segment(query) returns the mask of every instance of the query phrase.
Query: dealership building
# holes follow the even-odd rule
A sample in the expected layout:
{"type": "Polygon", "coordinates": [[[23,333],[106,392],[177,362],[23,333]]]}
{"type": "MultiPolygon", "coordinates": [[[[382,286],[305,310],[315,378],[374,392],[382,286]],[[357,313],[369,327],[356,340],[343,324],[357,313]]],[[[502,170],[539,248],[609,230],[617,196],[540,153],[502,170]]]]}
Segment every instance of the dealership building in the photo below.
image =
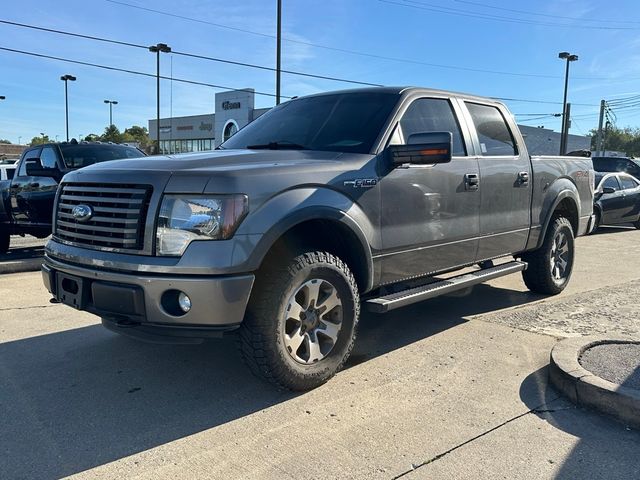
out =
{"type": "MultiPolygon", "coordinates": [[[[213,149],[240,129],[266,112],[270,108],[254,109],[255,94],[253,88],[215,93],[215,113],[190,116],[166,118],[160,118],[160,151],[165,154],[172,153],[194,152],[213,149]]],[[[156,119],[149,120],[149,133],[152,140],[157,140],[156,119]]]]}
{"type": "MultiPolygon", "coordinates": [[[[165,154],[174,153],[193,152],[213,149],[231,136],[240,129],[266,112],[270,108],[254,109],[255,94],[254,89],[246,89],[215,93],[215,113],[199,115],[160,119],[160,151],[165,154]]],[[[559,151],[561,134],[546,128],[519,125],[529,152],[533,155],[557,155],[559,151]]],[[[578,135],[569,135],[567,151],[590,149],[591,137],[578,135]]],[[[149,132],[151,140],[156,140],[156,120],[149,120],[149,132]]]]}

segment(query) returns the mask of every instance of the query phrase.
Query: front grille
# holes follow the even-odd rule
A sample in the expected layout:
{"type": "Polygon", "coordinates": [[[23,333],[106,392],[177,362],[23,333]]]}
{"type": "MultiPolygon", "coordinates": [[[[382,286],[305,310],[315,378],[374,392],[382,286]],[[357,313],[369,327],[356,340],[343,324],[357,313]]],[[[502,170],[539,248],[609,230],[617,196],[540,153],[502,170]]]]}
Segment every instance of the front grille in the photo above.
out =
{"type": "Polygon", "coordinates": [[[64,242],[93,247],[99,249],[104,248],[130,250],[140,250],[143,246],[146,216],[153,187],[146,185],[120,185],[93,183],[67,183],[62,185],[57,204],[55,237],[64,242]],[[87,220],[79,221],[72,215],[73,208],[78,205],[88,205],[94,214],[87,220]]]}

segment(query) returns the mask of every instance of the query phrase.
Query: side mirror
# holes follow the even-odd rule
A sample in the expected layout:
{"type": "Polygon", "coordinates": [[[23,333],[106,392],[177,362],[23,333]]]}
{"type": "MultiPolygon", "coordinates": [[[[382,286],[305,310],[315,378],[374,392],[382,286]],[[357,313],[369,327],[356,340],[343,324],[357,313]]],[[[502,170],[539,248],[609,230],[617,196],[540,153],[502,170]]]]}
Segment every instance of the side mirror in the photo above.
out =
{"type": "Polygon", "coordinates": [[[616,189],[612,187],[603,187],[602,192],[604,194],[611,194],[616,192],[616,189]]]}
{"type": "Polygon", "coordinates": [[[407,145],[389,145],[388,152],[394,165],[399,165],[411,163],[416,164],[425,164],[446,163],[451,161],[452,155],[452,132],[425,132],[423,133],[417,133],[409,136],[407,145]]]}
{"type": "Polygon", "coordinates": [[[37,158],[29,158],[25,160],[26,164],[26,173],[28,176],[41,177],[48,177],[57,178],[60,173],[57,168],[43,168],[41,161],[37,158]]]}

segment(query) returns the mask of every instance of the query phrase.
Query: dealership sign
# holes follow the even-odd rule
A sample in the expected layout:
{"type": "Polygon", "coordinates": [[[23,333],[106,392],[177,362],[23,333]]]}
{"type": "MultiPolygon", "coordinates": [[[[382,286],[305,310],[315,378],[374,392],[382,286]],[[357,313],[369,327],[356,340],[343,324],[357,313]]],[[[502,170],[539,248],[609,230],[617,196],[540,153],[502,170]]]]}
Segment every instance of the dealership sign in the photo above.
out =
{"type": "Polygon", "coordinates": [[[223,110],[228,110],[239,109],[241,108],[241,104],[240,102],[236,102],[224,101],[222,105],[223,110]]]}

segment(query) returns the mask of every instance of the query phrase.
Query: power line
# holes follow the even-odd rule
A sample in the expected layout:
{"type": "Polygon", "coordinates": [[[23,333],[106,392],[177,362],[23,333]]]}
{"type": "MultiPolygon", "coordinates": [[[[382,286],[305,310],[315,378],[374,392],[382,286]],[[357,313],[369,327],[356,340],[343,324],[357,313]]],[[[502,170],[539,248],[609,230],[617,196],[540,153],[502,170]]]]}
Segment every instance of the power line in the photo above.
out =
{"type": "MultiPolygon", "coordinates": [[[[464,67],[457,65],[440,64],[405,58],[389,56],[335,47],[283,37],[283,41],[341,53],[382,60],[424,66],[461,71],[520,77],[549,78],[557,79],[564,77],[557,75],[550,75],[530,73],[523,73],[464,67]]],[[[140,6],[117,0],[104,0],[107,2],[118,5],[154,13],[170,17],[212,26],[218,28],[226,29],[267,38],[275,39],[277,36],[268,34],[221,24],[205,20],[147,7],[140,6]]],[[[590,77],[572,76],[573,79],[596,80],[605,80],[608,78],[602,77],[590,77]]]]}
{"type": "Polygon", "coordinates": [[[613,27],[598,25],[575,25],[558,23],[544,22],[519,18],[472,12],[465,10],[453,8],[412,0],[402,0],[402,2],[390,0],[378,0],[379,2],[422,10],[451,15],[458,16],[483,19],[509,23],[568,28],[610,30],[636,30],[640,29],[639,27],[613,27]]]}
{"type": "MultiPolygon", "coordinates": [[[[520,102],[545,104],[562,105],[562,102],[552,101],[534,100],[514,98],[502,97],[491,97],[491,98],[502,101],[520,102]]],[[[597,107],[600,105],[598,104],[574,103],[572,103],[572,106],[582,106],[597,107]]]]}
{"type": "MultiPolygon", "coordinates": [[[[0,46],[0,50],[15,53],[42,58],[60,61],[68,63],[98,68],[106,70],[114,71],[148,77],[156,78],[155,74],[99,64],[60,57],[4,47],[0,46]]],[[[189,84],[209,87],[218,89],[243,92],[250,91],[246,89],[241,89],[220,85],[173,77],[161,76],[159,78],[166,80],[189,84]]],[[[264,92],[254,91],[255,94],[264,96],[275,97],[275,94],[264,92]]],[[[283,98],[293,98],[287,96],[283,98]]]]}
{"type": "Polygon", "coordinates": [[[485,8],[515,13],[519,13],[527,15],[537,16],[558,19],[564,19],[584,22],[613,23],[640,24],[640,22],[636,21],[613,20],[601,19],[594,19],[546,14],[537,12],[500,7],[472,1],[464,0],[454,0],[454,2],[478,6],[485,8]]]}
{"type": "MultiPolygon", "coordinates": [[[[0,19],[0,23],[25,28],[79,38],[125,46],[148,50],[148,46],[123,41],[59,30],[16,22],[0,19]]],[[[271,71],[275,71],[274,68],[265,66],[230,60],[183,52],[173,51],[178,55],[202,59],[228,64],[271,71]]],[[[282,70],[283,73],[294,75],[353,84],[372,86],[381,86],[383,85],[373,83],[353,80],[323,75],[287,70],[282,70]]]]}

